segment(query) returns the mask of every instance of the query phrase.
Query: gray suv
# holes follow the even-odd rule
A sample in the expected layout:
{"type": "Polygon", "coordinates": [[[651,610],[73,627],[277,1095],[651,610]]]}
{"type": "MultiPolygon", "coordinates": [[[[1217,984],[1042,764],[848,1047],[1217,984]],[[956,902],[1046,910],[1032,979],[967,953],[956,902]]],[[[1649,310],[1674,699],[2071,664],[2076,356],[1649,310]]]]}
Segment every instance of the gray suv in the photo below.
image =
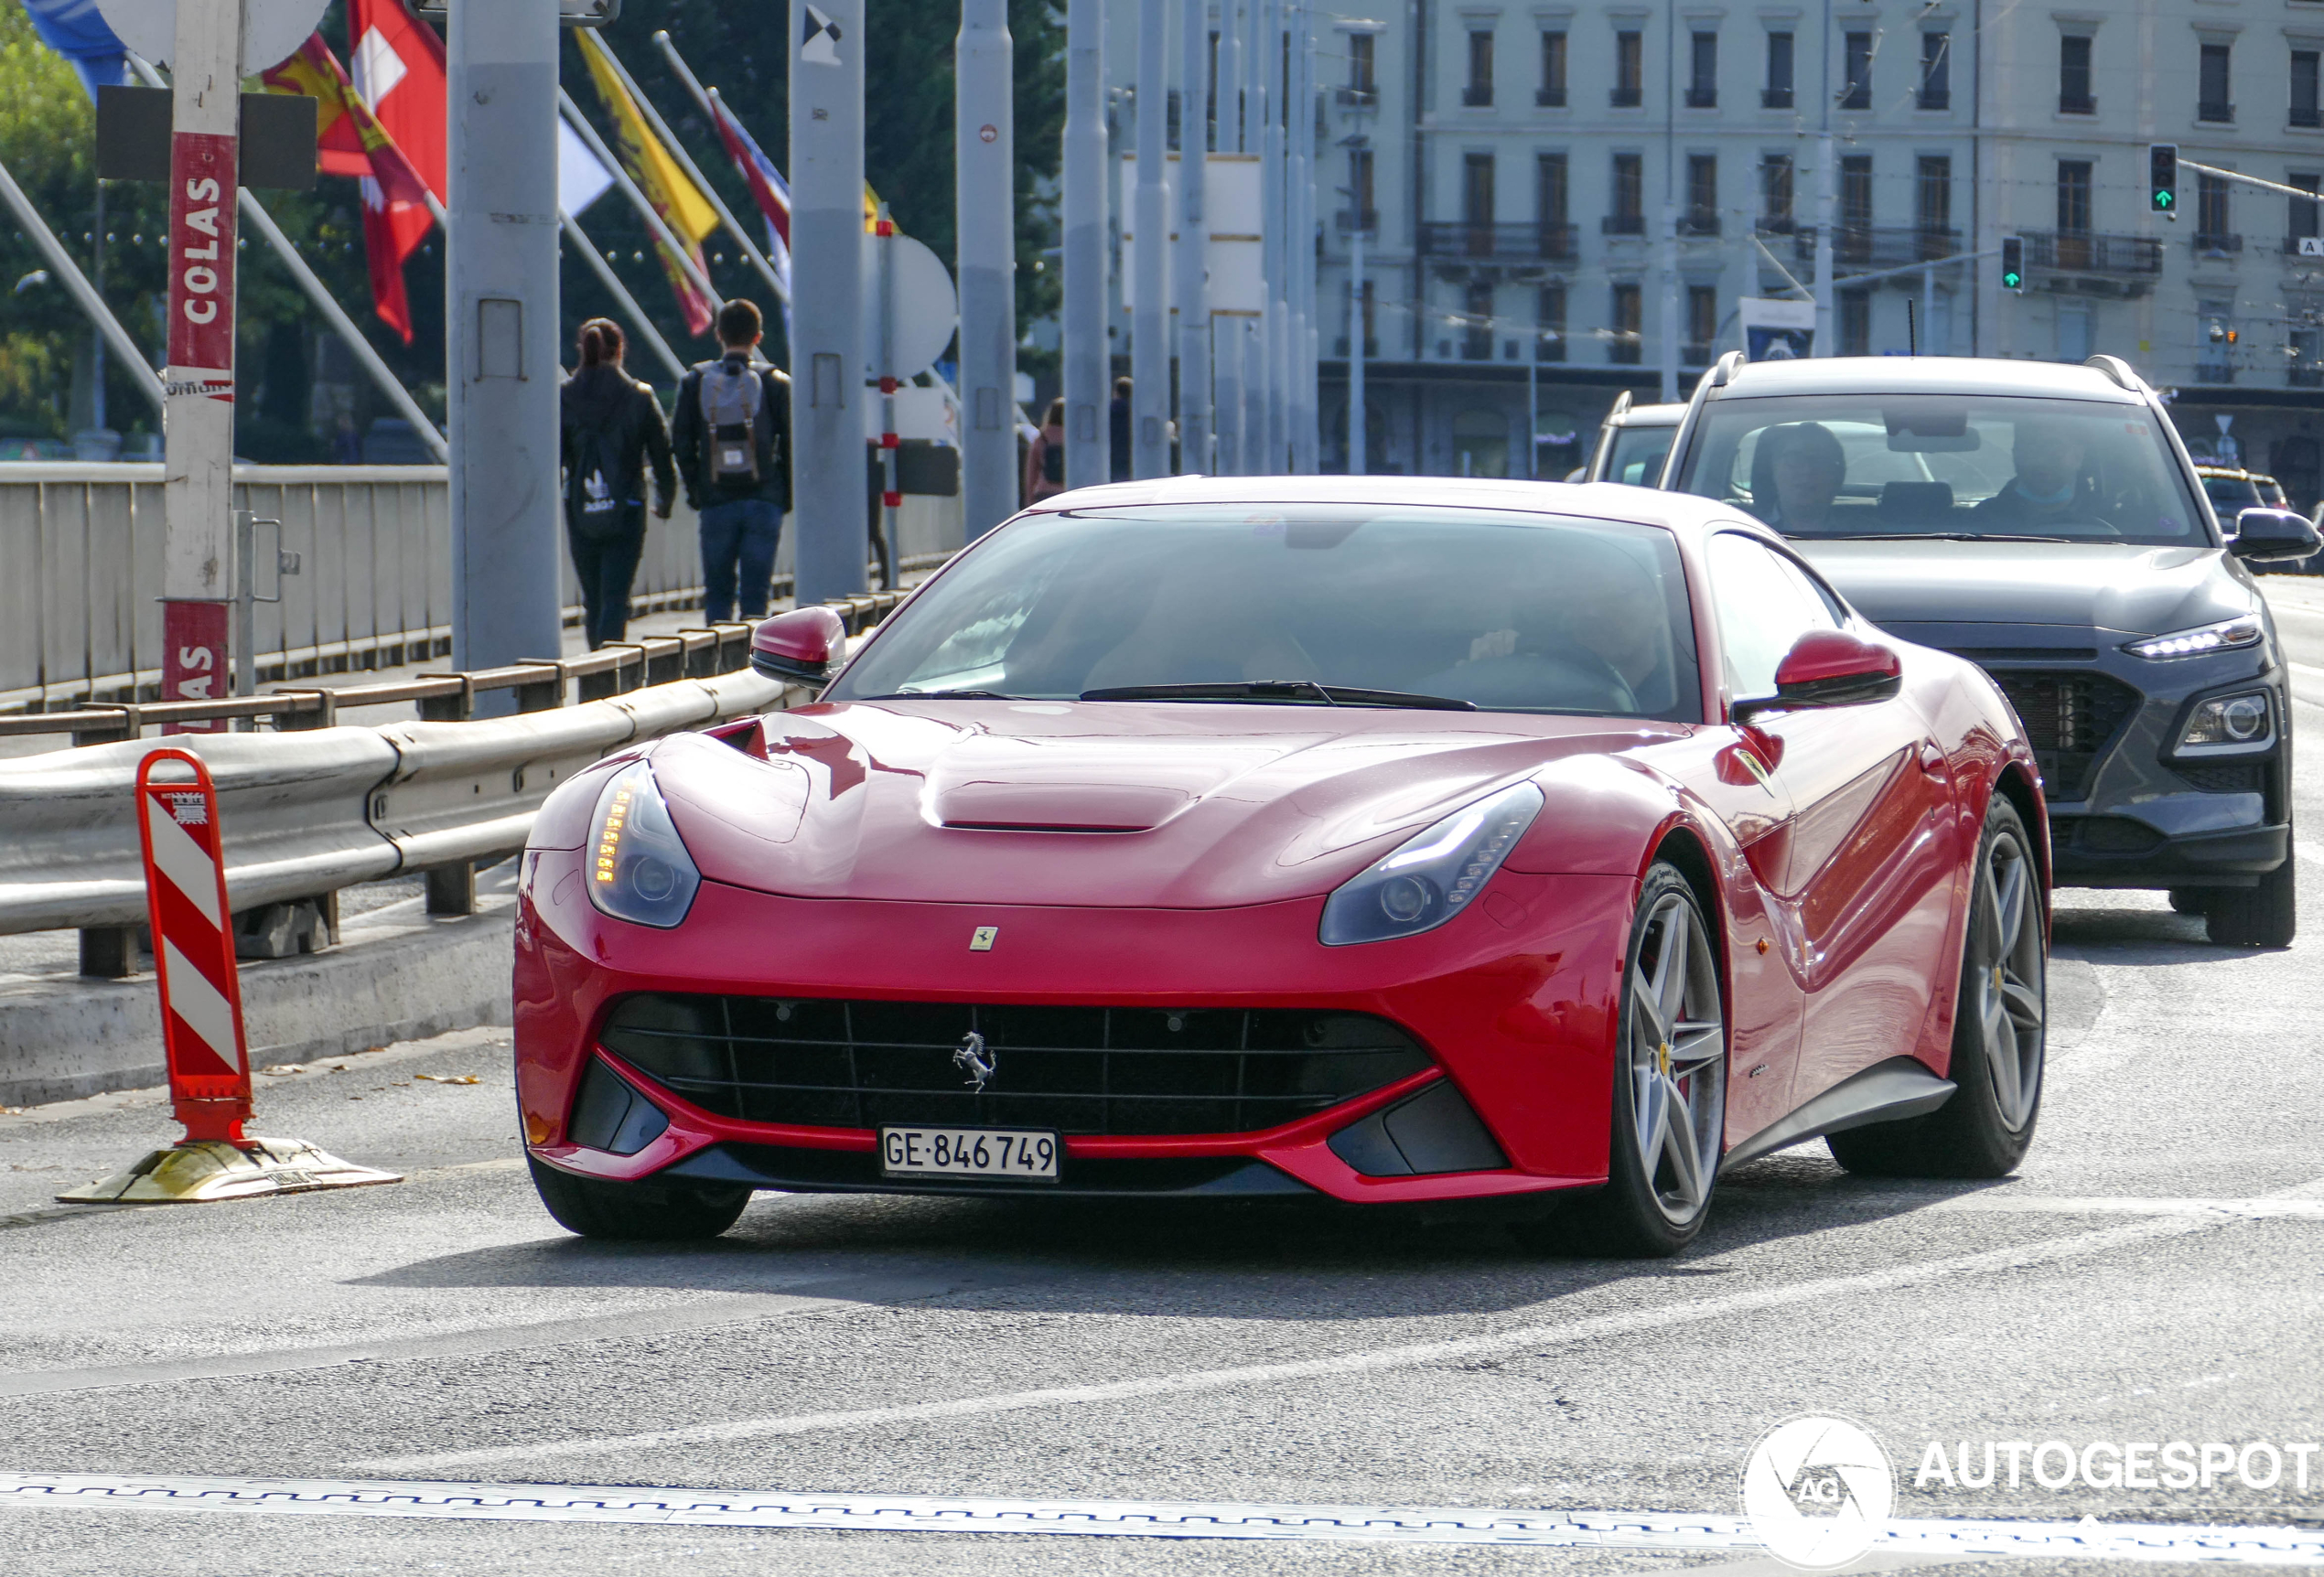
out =
{"type": "Polygon", "coordinates": [[[2204,917],[2214,942],[2283,947],[2296,931],[2286,672],[2271,617],[2245,562],[2294,559],[2318,550],[2318,534],[2298,514],[2247,508],[2224,531],[2156,393],[2117,358],[2096,356],[2085,366],[1943,358],[1803,359],[1750,365],[1732,352],[1701,379],[1673,441],[1661,486],[1724,499],[1753,513],[1792,541],[1864,616],[1903,639],[1948,650],[1981,665],[2023,719],[2044,775],[2057,885],[2168,889],[2174,908],[2204,917]]]}

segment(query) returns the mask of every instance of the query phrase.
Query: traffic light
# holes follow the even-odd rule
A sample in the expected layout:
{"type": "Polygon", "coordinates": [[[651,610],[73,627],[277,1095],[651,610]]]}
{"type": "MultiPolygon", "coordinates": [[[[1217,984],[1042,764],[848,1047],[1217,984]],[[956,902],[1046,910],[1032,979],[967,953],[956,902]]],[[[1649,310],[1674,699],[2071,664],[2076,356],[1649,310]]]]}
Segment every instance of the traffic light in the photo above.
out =
{"type": "Polygon", "coordinates": [[[2024,284],[2024,244],[2021,237],[2004,236],[2001,241],[2001,284],[2005,291],[2022,293],[2024,284]]]}
{"type": "Polygon", "coordinates": [[[2153,213],[2176,216],[2176,202],[2178,152],[2177,145],[2157,144],[2149,146],[2150,188],[2150,209],[2153,213]]]}

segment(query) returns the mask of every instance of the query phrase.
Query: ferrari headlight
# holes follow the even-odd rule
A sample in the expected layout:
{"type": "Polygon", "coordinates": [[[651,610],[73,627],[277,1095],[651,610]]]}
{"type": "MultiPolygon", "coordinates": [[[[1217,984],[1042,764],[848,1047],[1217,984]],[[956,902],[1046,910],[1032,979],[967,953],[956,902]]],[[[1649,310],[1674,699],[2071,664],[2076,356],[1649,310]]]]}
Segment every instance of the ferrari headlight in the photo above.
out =
{"type": "Polygon", "coordinates": [[[2127,643],[2123,649],[2134,655],[2149,660],[2161,660],[2200,655],[2254,645],[2262,639],[2265,627],[2257,614],[2248,614],[2227,620],[2127,643]]]}
{"type": "Polygon", "coordinates": [[[1322,944],[1337,946],[1415,935],[1444,924],[1472,903],[1544,805],[1542,790],[1524,782],[1464,808],[1426,829],[1337,890],[1327,902],[1318,934],[1322,944]]]}
{"type": "Polygon", "coordinates": [[[2205,700],[2194,708],[2177,745],[2180,752],[2213,754],[2264,748],[2273,743],[2273,710],[2269,695],[2263,690],[2205,700]]]}
{"type": "Polygon", "coordinates": [[[701,884],[700,874],[678,834],[647,763],[639,760],[615,775],[601,791],[591,824],[586,889],[597,908],[611,917],[663,929],[677,926],[684,917],[701,884]]]}

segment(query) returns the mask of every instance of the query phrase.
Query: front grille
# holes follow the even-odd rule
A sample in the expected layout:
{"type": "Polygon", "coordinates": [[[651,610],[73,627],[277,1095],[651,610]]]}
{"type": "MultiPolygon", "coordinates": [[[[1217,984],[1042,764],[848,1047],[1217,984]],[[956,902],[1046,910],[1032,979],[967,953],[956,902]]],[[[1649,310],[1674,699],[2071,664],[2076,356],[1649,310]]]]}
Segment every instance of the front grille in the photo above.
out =
{"type": "Polygon", "coordinates": [[[1363,1014],[1273,1009],[1228,1010],[925,1003],[656,993],[629,996],[616,1006],[600,1038],[607,1048],[705,1111],[752,1122],[863,1129],[886,1124],[1020,1126],[1091,1135],[1222,1134],[1262,1131],[1322,1110],[1431,1067],[1427,1054],[1393,1023],[1363,1014]],[[955,1058],[974,1034],[993,1070],[981,1093],[955,1058]]]}
{"type": "Polygon", "coordinates": [[[2121,725],[2140,705],[2140,692],[2104,674],[2079,671],[2055,672],[2003,670],[1990,673],[2025,725],[2050,799],[2069,801],[2085,799],[2096,760],[2121,725]]]}

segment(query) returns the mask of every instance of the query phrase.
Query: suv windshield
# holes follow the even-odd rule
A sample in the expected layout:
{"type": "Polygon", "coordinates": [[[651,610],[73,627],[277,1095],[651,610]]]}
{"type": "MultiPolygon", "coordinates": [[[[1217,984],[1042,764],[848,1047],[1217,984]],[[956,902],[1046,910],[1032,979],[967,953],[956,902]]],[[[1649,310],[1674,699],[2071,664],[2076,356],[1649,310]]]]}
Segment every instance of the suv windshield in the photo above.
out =
{"type": "Polygon", "coordinates": [[[971,692],[1006,698],[1064,700],[1154,686],[1216,687],[1205,699],[1365,705],[1364,691],[1469,703],[1481,709],[1700,721],[1700,690],[1684,573],[1670,532],[1632,524],[1485,510],[1314,506],[1187,505],[1089,510],[1025,517],[975,546],[904,607],[824,696],[833,701],[971,692]],[[1290,681],[1257,696],[1237,687],[1290,681]]]}
{"type": "Polygon", "coordinates": [[[1675,432],[1674,423],[1616,426],[1609,435],[1609,453],[1603,480],[1654,488],[1675,432]]]}
{"type": "Polygon", "coordinates": [[[2155,415],[2144,405],[2028,397],[1921,394],[1726,399],[1706,402],[1678,486],[1687,491],[1730,501],[1792,538],[1971,535],[2119,542],[2153,545],[2207,545],[2209,534],[2155,415]]]}

